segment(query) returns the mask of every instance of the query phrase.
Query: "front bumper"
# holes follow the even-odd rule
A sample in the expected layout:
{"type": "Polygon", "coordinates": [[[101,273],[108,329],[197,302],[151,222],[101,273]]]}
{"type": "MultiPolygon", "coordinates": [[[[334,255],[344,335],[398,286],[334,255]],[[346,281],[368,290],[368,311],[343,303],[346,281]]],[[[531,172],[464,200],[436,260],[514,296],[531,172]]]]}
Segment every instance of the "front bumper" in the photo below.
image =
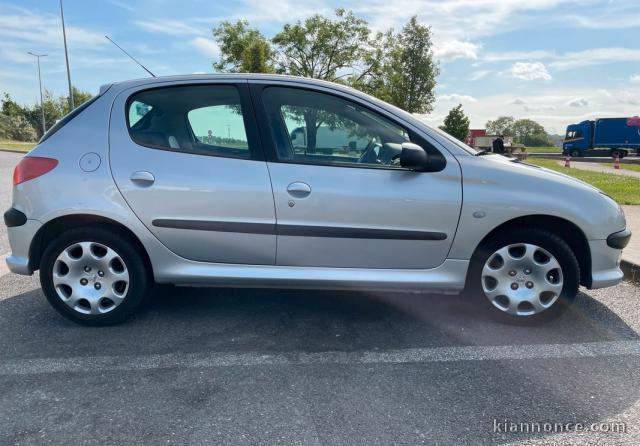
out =
{"type": "Polygon", "coordinates": [[[11,255],[6,258],[6,262],[10,271],[17,274],[26,275],[32,275],[34,270],[30,267],[29,256],[30,247],[35,235],[42,225],[38,220],[28,219],[25,223],[19,226],[8,227],[8,235],[10,244],[12,251],[11,255]]]}
{"type": "Polygon", "coordinates": [[[592,276],[591,289],[603,288],[617,285],[624,277],[623,271],[620,269],[620,265],[622,250],[608,246],[607,240],[591,240],[589,244],[591,255],[592,276]]]}

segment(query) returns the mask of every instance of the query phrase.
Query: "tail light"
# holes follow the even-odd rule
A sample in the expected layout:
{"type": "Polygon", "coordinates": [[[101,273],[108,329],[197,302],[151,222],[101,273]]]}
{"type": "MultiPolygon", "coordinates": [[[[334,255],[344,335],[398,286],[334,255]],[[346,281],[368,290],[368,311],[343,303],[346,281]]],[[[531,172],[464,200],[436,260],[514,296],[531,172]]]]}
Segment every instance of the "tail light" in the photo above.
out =
{"type": "Polygon", "coordinates": [[[13,175],[13,185],[15,186],[22,183],[39,177],[54,169],[58,164],[58,160],[44,157],[24,157],[15,168],[13,175]]]}

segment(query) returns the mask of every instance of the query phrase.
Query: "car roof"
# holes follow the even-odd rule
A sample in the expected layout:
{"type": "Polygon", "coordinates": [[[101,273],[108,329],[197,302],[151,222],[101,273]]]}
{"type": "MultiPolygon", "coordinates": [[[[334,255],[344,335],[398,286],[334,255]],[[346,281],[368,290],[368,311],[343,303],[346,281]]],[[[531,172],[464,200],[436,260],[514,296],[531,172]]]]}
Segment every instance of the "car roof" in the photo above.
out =
{"type": "Polygon", "coordinates": [[[361,96],[368,96],[353,88],[340,84],[328,81],[298,76],[274,74],[240,73],[220,73],[206,74],[177,75],[152,77],[141,78],[116,82],[101,87],[101,91],[111,87],[119,91],[130,88],[160,83],[167,83],[176,82],[183,83],[191,81],[198,82],[206,81],[227,80],[232,79],[240,81],[284,82],[321,86],[341,90],[361,96]]]}

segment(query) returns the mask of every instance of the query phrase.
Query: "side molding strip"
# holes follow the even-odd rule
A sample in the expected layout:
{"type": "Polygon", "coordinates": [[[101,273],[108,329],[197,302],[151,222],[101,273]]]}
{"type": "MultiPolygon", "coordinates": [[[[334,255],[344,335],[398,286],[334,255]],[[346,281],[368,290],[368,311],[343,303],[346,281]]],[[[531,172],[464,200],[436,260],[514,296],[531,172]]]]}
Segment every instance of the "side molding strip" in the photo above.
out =
{"type": "Polygon", "coordinates": [[[347,238],[366,239],[411,240],[433,240],[438,241],[447,239],[447,234],[441,232],[363,228],[296,225],[280,225],[265,223],[224,222],[214,221],[170,219],[156,219],[152,221],[154,227],[222,232],[249,233],[256,234],[310,237],[347,238]]]}

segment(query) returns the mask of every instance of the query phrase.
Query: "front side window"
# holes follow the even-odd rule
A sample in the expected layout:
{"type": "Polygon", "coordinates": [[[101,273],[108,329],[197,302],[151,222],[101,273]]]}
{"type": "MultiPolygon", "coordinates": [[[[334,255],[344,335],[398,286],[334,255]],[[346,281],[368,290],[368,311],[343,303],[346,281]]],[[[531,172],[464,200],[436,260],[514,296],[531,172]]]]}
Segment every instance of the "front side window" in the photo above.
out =
{"type": "Polygon", "coordinates": [[[199,85],[161,88],[143,91],[136,94],[129,99],[127,107],[127,119],[131,137],[139,145],[160,149],[207,155],[250,158],[250,148],[248,142],[240,96],[236,87],[226,85],[222,86],[199,85]]]}
{"type": "Polygon", "coordinates": [[[399,159],[402,143],[410,141],[409,134],[405,129],[383,117],[353,103],[331,95],[299,89],[271,87],[264,90],[263,99],[274,135],[278,159],[283,161],[320,164],[340,164],[400,168],[399,159]]]}

